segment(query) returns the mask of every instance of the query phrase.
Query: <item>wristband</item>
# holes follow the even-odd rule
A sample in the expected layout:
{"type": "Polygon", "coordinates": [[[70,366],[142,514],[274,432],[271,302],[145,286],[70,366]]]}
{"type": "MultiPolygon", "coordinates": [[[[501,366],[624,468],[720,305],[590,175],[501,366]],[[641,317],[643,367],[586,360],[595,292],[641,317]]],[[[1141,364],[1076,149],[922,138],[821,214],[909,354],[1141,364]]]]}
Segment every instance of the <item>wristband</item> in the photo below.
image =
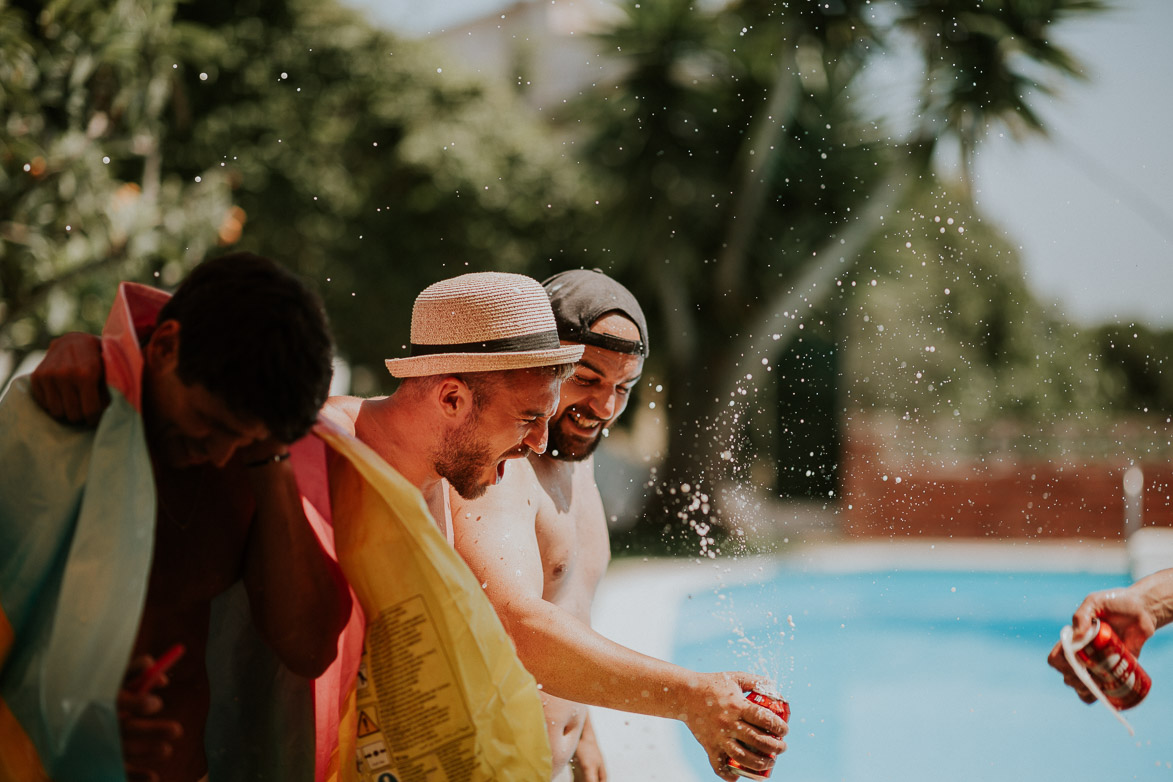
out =
{"type": "Polygon", "coordinates": [[[289,451],[274,454],[270,456],[260,459],[254,461],[246,462],[244,466],[251,468],[255,468],[262,467],[289,459],[291,455],[289,451]]]}

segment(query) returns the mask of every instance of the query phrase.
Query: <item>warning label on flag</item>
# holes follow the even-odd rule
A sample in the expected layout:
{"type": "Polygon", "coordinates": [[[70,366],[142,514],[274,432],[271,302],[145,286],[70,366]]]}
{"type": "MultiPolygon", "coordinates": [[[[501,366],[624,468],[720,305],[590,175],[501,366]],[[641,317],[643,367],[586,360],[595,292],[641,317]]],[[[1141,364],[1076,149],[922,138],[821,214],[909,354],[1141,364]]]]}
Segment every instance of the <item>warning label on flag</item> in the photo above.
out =
{"type": "Polygon", "coordinates": [[[357,725],[357,736],[361,738],[369,736],[379,732],[378,726],[365,710],[360,710],[357,725]]]}

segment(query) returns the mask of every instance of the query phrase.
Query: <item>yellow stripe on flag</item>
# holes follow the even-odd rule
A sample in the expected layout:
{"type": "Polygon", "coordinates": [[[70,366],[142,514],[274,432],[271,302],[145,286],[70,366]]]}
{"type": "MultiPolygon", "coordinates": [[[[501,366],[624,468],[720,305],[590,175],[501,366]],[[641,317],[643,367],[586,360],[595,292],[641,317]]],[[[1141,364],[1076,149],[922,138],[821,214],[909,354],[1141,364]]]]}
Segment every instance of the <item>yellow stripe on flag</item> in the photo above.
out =
{"type": "Polygon", "coordinates": [[[376,723],[381,727],[382,738],[356,737],[363,767],[358,778],[375,780],[391,765],[403,776],[430,766],[460,767],[459,777],[474,782],[549,782],[551,757],[539,694],[534,679],[522,665],[498,617],[471,571],[439,532],[419,491],[367,446],[335,426],[319,422],[314,432],[334,450],[329,477],[338,562],[360,601],[367,620],[366,649],[371,668],[369,678],[378,699],[376,723]]]}

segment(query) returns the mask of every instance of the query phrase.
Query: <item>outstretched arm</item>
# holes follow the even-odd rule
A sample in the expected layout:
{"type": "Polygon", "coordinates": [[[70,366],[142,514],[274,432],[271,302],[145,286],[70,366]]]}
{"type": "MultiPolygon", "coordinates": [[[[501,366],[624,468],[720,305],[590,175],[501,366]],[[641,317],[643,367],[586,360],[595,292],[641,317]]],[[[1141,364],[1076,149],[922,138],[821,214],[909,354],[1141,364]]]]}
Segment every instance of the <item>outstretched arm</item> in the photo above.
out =
{"type": "Polygon", "coordinates": [[[747,700],[743,693],[753,687],[758,678],[741,672],[699,673],[639,653],[603,637],[571,613],[543,598],[543,568],[535,534],[536,494],[527,465],[510,463],[502,483],[475,502],[452,497],[456,548],[477,577],[514,642],[520,659],[548,694],[576,702],[683,721],[705,749],[715,773],[732,780],[724,761],[731,757],[753,770],[771,767],[770,756],[785,750],[786,723],[773,713],[747,700]]]}
{"type": "MultiPolygon", "coordinates": [[[[256,499],[257,511],[249,533],[244,576],[254,621],[266,640],[294,673],[310,678],[319,676],[336,657],[338,636],[348,620],[351,606],[348,588],[338,566],[324,551],[305,515],[290,460],[285,460],[241,468],[246,472],[256,499]]],[[[245,463],[259,459],[262,446],[268,454],[283,452],[284,448],[272,442],[250,447],[238,457],[245,463]]]]}

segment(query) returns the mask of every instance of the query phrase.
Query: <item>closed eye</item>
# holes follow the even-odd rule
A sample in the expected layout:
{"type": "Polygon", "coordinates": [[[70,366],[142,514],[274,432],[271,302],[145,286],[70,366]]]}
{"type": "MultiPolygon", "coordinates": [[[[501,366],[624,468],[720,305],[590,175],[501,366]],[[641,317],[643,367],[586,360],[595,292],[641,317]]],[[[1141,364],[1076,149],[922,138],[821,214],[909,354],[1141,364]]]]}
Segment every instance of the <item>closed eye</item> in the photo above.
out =
{"type": "Polygon", "coordinates": [[[201,412],[200,416],[202,424],[218,433],[218,434],[238,439],[243,437],[242,433],[231,427],[219,420],[201,412]]]}
{"type": "Polygon", "coordinates": [[[551,417],[552,413],[545,411],[528,411],[521,414],[519,420],[527,425],[531,425],[548,419],[551,417]]]}

